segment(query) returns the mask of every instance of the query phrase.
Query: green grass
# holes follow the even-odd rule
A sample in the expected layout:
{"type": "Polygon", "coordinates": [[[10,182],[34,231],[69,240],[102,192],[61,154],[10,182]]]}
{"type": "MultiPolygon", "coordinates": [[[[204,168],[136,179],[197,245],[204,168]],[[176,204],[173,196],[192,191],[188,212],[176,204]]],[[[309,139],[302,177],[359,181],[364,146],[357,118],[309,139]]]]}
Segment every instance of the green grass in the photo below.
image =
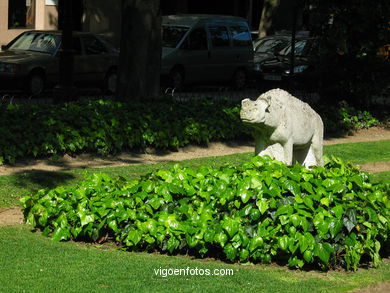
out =
{"type": "Polygon", "coordinates": [[[354,273],[335,271],[325,273],[314,271],[296,271],[274,265],[239,265],[228,264],[220,261],[192,259],[185,256],[174,256],[120,251],[112,248],[94,246],[71,242],[63,243],[56,243],[37,233],[30,233],[26,226],[15,226],[13,227],[0,227],[0,292],[21,292],[25,289],[29,292],[249,292],[323,292],[342,292],[390,279],[390,263],[384,263],[377,269],[361,269],[354,273]],[[154,270],[171,268],[186,269],[187,267],[194,269],[232,269],[234,274],[230,276],[170,276],[165,278],[154,274],[154,270]]]}
{"type": "Polygon", "coordinates": [[[372,173],[371,175],[374,182],[377,182],[390,181],[390,171],[384,171],[386,172],[372,173]]]}
{"type": "MultiPolygon", "coordinates": [[[[163,163],[138,165],[133,165],[117,167],[110,167],[95,169],[76,170],[59,172],[47,171],[38,171],[22,172],[17,174],[5,176],[0,176],[0,208],[13,206],[19,204],[19,198],[29,193],[34,192],[41,188],[53,188],[59,185],[64,185],[73,184],[83,179],[84,175],[96,172],[104,172],[114,176],[121,176],[128,179],[135,178],[150,171],[161,168],[166,169],[171,167],[178,162],[167,162],[163,163]]],[[[361,164],[369,162],[384,161],[390,161],[390,140],[382,141],[333,145],[324,147],[324,153],[329,156],[334,155],[342,158],[355,164],[361,164]]],[[[239,164],[248,160],[252,157],[253,153],[244,153],[225,156],[203,158],[180,161],[180,165],[187,167],[191,167],[196,168],[202,165],[208,165],[216,167],[226,164],[239,164]]],[[[390,174],[387,172],[383,172],[378,175],[373,174],[375,181],[390,180],[390,174]]]]}
{"type": "Polygon", "coordinates": [[[372,162],[386,161],[390,161],[390,140],[383,140],[381,141],[365,142],[330,145],[324,147],[324,153],[329,156],[330,155],[334,155],[342,158],[346,161],[349,161],[354,164],[362,164],[372,162]]]}

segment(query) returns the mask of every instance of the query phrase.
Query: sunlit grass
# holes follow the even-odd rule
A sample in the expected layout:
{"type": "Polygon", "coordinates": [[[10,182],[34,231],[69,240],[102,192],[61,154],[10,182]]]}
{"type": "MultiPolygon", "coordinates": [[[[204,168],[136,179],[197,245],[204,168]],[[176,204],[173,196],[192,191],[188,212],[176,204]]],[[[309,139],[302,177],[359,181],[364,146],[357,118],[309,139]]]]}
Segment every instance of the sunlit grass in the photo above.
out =
{"type": "Polygon", "coordinates": [[[272,265],[248,265],[230,264],[219,261],[194,259],[186,256],[170,256],[164,255],[121,251],[112,247],[89,245],[81,243],[68,242],[57,243],[37,233],[30,233],[26,226],[14,226],[12,227],[0,227],[0,276],[1,292],[146,292],[310,292],[342,292],[390,279],[390,263],[385,263],[377,269],[360,269],[355,273],[349,273],[342,271],[323,272],[290,270],[284,267],[272,265]],[[227,276],[207,276],[183,275],[165,277],[155,274],[155,270],[164,269],[187,269],[187,267],[193,270],[199,270],[230,269],[233,275],[227,276]]]}

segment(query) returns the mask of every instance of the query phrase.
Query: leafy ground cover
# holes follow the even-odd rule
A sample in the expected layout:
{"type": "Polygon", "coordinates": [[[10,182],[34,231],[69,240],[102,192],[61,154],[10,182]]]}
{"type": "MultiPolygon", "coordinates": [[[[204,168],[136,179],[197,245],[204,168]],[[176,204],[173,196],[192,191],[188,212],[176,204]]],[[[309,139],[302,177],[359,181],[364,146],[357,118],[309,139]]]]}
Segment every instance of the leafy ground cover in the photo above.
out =
{"type": "MultiPolygon", "coordinates": [[[[159,100],[123,103],[113,101],[95,100],[88,100],[55,105],[0,105],[0,164],[11,163],[16,159],[26,157],[31,158],[52,156],[57,154],[89,152],[106,155],[132,149],[143,150],[148,147],[159,149],[174,149],[193,143],[206,143],[211,141],[235,139],[242,137],[250,137],[251,130],[243,125],[239,116],[240,104],[236,102],[226,101],[213,102],[205,101],[178,102],[170,100],[159,100]]],[[[336,107],[317,105],[316,109],[323,118],[326,133],[340,133],[353,129],[368,127],[378,122],[368,111],[356,112],[353,108],[344,106],[336,107]]]]}
{"type": "Polygon", "coordinates": [[[313,271],[293,271],[280,266],[260,265],[234,265],[214,260],[201,260],[183,256],[169,256],[136,252],[124,252],[111,247],[93,246],[72,242],[53,242],[48,238],[36,233],[31,233],[27,227],[23,226],[15,227],[0,227],[0,276],[1,290],[5,292],[20,292],[24,290],[32,292],[51,292],[55,288],[55,292],[175,292],[179,291],[186,292],[200,291],[217,292],[286,292],[286,288],[291,292],[346,292],[353,289],[363,287],[390,279],[390,263],[386,262],[375,269],[360,269],[353,274],[340,271],[321,272],[313,271]],[[234,275],[228,276],[173,276],[165,277],[155,275],[154,270],[173,268],[185,269],[188,267],[194,269],[233,269],[234,275]]]}
{"type": "Polygon", "coordinates": [[[198,169],[175,166],[169,170],[160,169],[142,176],[139,180],[113,179],[104,173],[94,174],[77,185],[40,191],[34,195],[25,197],[21,199],[27,223],[42,230],[44,235],[52,237],[54,241],[69,240],[85,240],[95,242],[109,237],[132,249],[151,252],[156,250],[172,254],[185,253],[201,257],[210,256],[244,263],[249,261],[268,263],[272,261],[286,262],[290,267],[299,268],[311,263],[326,270],[340,265],[349,270],[356,270],[359,265],[368,262],[375,266],[379,264],[381,246],[386,244],[389,230],[390,184],[373,184],[367,175],[335,158],[329,160],[324,167],[316,167],[309,170],[299,165],[288,167],[282,163],[267,158],[255,157],[250,161],[238,166],[227,165],[217,168],[203,166],[198,169]]]}
{"type": "Polygon", "coordinates": [[[161,149],[177,148],[191,143],[206,143],[212,140],[234,139],[249,133],[243,125],[239,117],[239,107],[238,103],[226,102],[215,103],[204,101],[192,101],[188,103],[161,100],[123,103],[112,101],[94,100],[79,102],[73,102],[54,106],[20,105],[0,105],[0,133],[2,137],[0,144],[0,163],[9,163],[20,157],[37,157],[67,153],[92,152],[103,154],[114,154],[122,150],[137,149],[144,149],[149,146],[161,149]]]}

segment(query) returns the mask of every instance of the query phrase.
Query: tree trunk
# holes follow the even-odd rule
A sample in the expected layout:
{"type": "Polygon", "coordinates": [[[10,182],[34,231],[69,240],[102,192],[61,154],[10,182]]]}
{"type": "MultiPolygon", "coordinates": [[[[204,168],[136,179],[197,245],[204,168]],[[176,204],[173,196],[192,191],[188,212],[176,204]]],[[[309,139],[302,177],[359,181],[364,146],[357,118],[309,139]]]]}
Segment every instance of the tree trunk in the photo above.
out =
{"type": "Polygon", "coordinates": [[[122,23],[118,79],[118,91],[117,96],[119,100],[138,99],[157,96],[159,92],[161,59],[161,25],[160,0],[122,0],[122,23]]]}
{"type": "Polygon", "coordinates": [[[273,20],[275,16],[275,12],[279,5],[280,4],[280,0],[264,0],[263,8],[261,16],[261,18],[259,26],[259,37],[263,37],[268,35],[272,33],[273,27],[273,20]]]}

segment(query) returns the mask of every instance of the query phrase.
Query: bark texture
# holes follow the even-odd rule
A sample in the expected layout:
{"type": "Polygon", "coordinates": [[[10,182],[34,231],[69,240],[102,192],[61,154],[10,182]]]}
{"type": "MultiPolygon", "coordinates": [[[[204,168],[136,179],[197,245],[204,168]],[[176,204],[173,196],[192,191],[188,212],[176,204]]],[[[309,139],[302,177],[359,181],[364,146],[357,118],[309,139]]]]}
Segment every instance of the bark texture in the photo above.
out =
{"type": "Polygon", "coordinates": [[[263,8],[260,22],[259,27],[259,37],[263,37],[272,34],[273,24],[275,13],[280,3],[280,0],[264,0],[263,8]]]}
{"type": "Polygon", "coordinates": [[[120,57],[118,77],[118,91],[117,95],[120,100],[136,99],[157,96],[159,92],[161,57],[161,23],[160,0],[122,0],[122,29],[120,49],[120,57]]]}

